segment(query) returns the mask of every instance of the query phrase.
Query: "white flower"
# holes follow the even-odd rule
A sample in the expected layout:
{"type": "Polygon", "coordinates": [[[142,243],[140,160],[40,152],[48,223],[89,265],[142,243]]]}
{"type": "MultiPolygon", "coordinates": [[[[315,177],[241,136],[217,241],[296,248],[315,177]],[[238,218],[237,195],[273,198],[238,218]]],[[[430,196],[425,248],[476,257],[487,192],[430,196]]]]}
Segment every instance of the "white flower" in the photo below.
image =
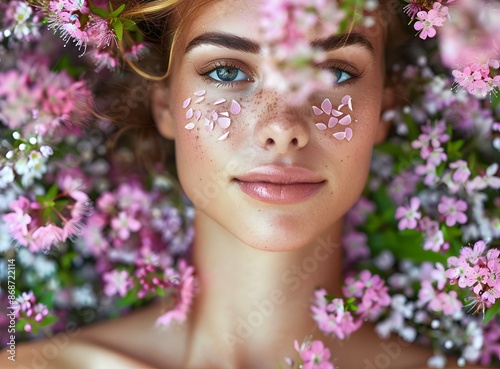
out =
{"type": "Polygon", "coordinates": [[[447,361],[445,356],[441,355],[435,355],[431,357],[430,357],[427,362],[427,366],[430,368],[434,368],[441,369],[445,367],[447,361]]]}
{"type": "Polygon", "coordinates": [[[15,176],[11,166],[6,166],[1,169],[0,170],[0,189],[6,188],[8,184],[12,183],[14,180],[15,176]]]}
{"type": "Polygon", "coordinates": [[[39,277],[44,279],[51,276],[55,273],[57,268],[55,262],[42,255],[38,255],[34,263],[34,269],[35,271],[39,277]]]}
{"type": "Polygon", "coordinates": [[[85,307],[95,307],[97,304],[97,298],[90,285],[86,283],[86,285],[73,288],[73,300],[74,306],[78,308],[85,307]]]}
{"type": "Polygon", "coordinates": [[[20,247],[17,253],[17,259],[22,266],[27,267],[31,266],[34,262],[35,260],[35,256],[27,249],[23,247],[20,247]]]}
{"type": "Polygon", "coordinates": [[[6,225],[2,222],[0,222],[0,253],[2,253],[7,252],[12,246],[13,248],[13,241],[7,230],[6,225]]]}

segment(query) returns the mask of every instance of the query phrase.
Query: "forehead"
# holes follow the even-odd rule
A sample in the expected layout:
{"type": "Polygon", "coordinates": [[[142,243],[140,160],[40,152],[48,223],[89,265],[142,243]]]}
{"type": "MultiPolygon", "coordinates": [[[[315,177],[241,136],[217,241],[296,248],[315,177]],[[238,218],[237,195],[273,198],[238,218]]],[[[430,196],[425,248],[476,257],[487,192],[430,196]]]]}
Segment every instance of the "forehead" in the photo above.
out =
{"type": "MultiPolygon", "coordinates": [[[[259,30],[259,25],[262,18],[260,14],[260,10],[263,3],[269,0],[208,0],[189,15],[190,16],[185,23],[178,41],[181,50],[185,50],[190,41],[197,37],[204,34],[213,32],[228,33],[243,37],[247,39],[253,40],[258,44],[262,36],[259,30]]],[[[381,21],[377,21],[378,11],[372,14],[376,21],[372,27],[366,28],[362,26],[355,26],[350,32],[362,35],[366,38],[373,47],[376,55],[384,46],[384,35],[385,31],[381,21]]],[[[315,33],[311,32],[310,37],[311,41],[317,39],[315,33]]]]}

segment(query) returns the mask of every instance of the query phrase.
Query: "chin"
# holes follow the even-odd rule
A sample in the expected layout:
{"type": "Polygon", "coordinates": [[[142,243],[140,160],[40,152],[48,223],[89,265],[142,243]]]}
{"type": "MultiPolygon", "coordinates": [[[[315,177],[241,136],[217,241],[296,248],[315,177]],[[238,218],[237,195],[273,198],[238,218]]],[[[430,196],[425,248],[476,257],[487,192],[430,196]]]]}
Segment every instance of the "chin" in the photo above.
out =
{"type": "Polygon", "coordinates": [[[273,252],[285,252],[298,250],[316,244],[318,239],[323,237],[324,233],[306,225],[298,226],[288,224],[287,227],[270,226],[261,228],[257,231],[248,229],[237,229],[233,235],[237,238],[244,244],[258,250],[273,252]]]}

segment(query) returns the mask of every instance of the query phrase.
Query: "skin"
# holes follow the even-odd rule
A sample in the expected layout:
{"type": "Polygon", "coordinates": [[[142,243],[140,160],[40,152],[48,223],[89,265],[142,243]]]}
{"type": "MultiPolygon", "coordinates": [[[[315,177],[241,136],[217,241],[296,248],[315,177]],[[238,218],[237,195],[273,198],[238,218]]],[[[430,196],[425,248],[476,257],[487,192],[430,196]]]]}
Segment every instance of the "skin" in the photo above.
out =
{"type": "MultiPolygon", "coordinates": [[[[366,180],[373,145],[383,139],[388,125],[381,120],[381,114],[392,102],[392,91],[384,86],[383,32],[376,30],[365,35],[373,50],[360,43],[329,51],[327,57],[360,77],[315,94],[304,106],[288,107],[285,95],[265,87],[262,55],[209,44],[202,44],[184,51],[193,39],[208,32],[219,32],[247,38],[258,44],[259,37],[255,28],[258,2],[254,0],[230,0],[209,6],[192,21],[177,45],[171,77],[167,85],[156,89],[152,97],[153,114],[161,134],[176,141],[176,156],[181,184],[198,209],[195,225],[196,239],[193,248],[193,259],[199,283],[199,292],[195,299],[187,322],[160,332],[152,327],[161,307],[156,304],[116,321],[102,323],[74,333],[46,367],[53,368],[198,368],[271,368],[286,356],[294,357],[293,342],[310,335],[315,339],[322,339],[331,350],[335,365],[341,368],[370,368],[370,364],[386,368],[423,368],[430,352],[394,338],[381,341],[368,323],[345,342],[323,336],[312,319],[309,305],[315,288],[321,286],[332,294],[340,294],[342,254],[340,246],[343,216],[359,197],[366,180]],[[308,168],[325,181],[325,185],[313,198],[290,205],[267,204],[248,197],[232,179],[257,166],[270,163],[284,166],[293,165],[308,168]],[[202,129],[187,130],[183,101],[199,90],[206,90],[206,100],[196,105],[205,115],[211,112],[215,99],[238,100],[243,110],[233,117],[228,140],[216,140],[225,130],[207,133],[202,129]],[[336,106],[347,93],[353,97],[353,138],[350,142],[333,139],[331,130],[319,131],[311,107],[320,104],[327,96],[336,106]],[[229,61],[251,78],[230,86],[218,86],[202,75],[212,71],[214,62],[229,61]],[[253,321],[252,326],[245,331],[243,325],[253,321]]],[[[35,357],[50,344],[50,340],[19,346],[17,364],[31,365],[35,357]]],[[[12,362],[4,360],[1,367],[16,368],[12,362]]]]}

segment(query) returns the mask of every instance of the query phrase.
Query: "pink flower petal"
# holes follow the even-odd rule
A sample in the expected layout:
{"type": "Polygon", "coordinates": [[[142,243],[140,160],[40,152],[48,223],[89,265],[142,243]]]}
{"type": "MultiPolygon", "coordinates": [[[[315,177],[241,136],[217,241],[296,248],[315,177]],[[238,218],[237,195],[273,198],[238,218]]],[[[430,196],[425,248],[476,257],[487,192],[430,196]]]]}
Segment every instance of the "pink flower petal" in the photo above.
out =
{"type": "Polygon", "coordinates": [[[183,105],[182,105],[185,110],[189,105],[191,102],[191,98],[187,98],[189,99],[184,100],[183,105]]]}
{"type": "Polygon", "coordinates": [[[194,95],[197,96],[201,96],[205,95],[206,91],[207,90],[201,90],[194,92],[194,95]]]}
{"type": "Polygon", "coordinates": [[[241,107],[239,103],[237,101],[233,100],[232,99],[231,107],[230,109],[231,113],[236,115],[240,113],[241,111],[241,107]]]}
{"type": "Polygon", "coordinates": [[[191,122],[192,123],[188,123],[185,127],[186,129],[191,130],[195,128],[195,124],[191,122]]]}
{"type": "Polygon", "coordinates": [[[187,110],[186,114],[186,118],[189,119],[191,119],[193,117],[194,113],[194,112],[192,108],[189,108],[191,109],[187,110]]]}
{"type": "Polygon", "coordinates": [[[318,116],[323,114],[324,112],[319,108],[315,106],[312,106],[313,111],[315,115],[319,115],[318,116]]]}
{"type": "Polygon", "coordinates": [[[352,120],[350,115],[348,115],[340,119],[339,124],[344,125],[348,125],[350,124],[352,120]]]}
{"type": "Polygon", "coordinates": [[[334,137],[339,140],[342,140],[346,137],[346,133],[344,132],[336,132],[338,133],[334,133],[333,136],[334,137]]]}
{"type": "Polygon", "coordinates": [[[208,123],[205,128],[207,132],[212,132],[214,128],[214,123],[212,121],[208,121],[208,123]]]}
{"type": "Polygon", "coordinates": [[[337,110],[333,109],[332,110],[331,115],[337,117],[342,115],[343,113],[337,110]]]}
{"type": "Polygon", "coordinates": [[[227,100],[223,98],[220,98],[216,100],[215,101],[213,104],[214,105],[218,105],[223,103],[227,101],[227,100]]]}
{"type": "Polygon", "coordinates": [[[195,110],[194,113],[194,117],[195,117],[197,121],[199,121],[202,115],[202,112],[199,110],[195,110]]]}
{"type": "Polygon", "coordinates": [[[351,128],[347,127],[345,131],[346,138],[349,142],[351,140],[353,136],[353,132],[351,128]]]}
{"type": "Polygon", "coordinates": [[[327,128],[327,126],[325,124],[321,123],[316,123],[316,127],[320,130],[326,130],[327,128]]]}
{"type": "Polygon", "coordinates": [[[330,117],[328,124],[328,127],[331,128],[335,126],[338,123],[338,119],[334,117],[330,117]]]}
{"type": "Polygon", "coordinates": [[[321,109],[327,114],[329,115],[331,113],[332,109],[332,105],[331,101],[327,98],[322,102],[321,107],[321,109]]]}
{"type": "Polygon", "coordinates": [[[219,141],[223,141],[226,140],[229,134],[229,131],[225,133],[225,134],[218,138],[219,141]]]}
{"type": "Polygon", "coordinates": [[[211,115],[212,116],[212,120],[215,121],[218,119],[218,113],[215,111],[213,111],[211,115]]]}
{"type": "Polygon", "coordinates": [[[193,102],[198,103],[199,103],[203,101],[204,101],[205,97],[203,96],[201,97],[200,97],[193,102]]]}
{"type": "Polygon", "coordinates": [[[226,117],[220,117],[217,121],[218,125],[223,128],[225,129],[229,127],[231,123],[231,119],[226,117]]]}
{"type": "Polygon", "coordinates": [[[225,117],[229,117],[229,113],[227,112],[221,112],[218,114],[225,117]]]}
{"type": "Polygon", "coordinates": [[[350,95],[345,95],[342,99],[341,101],[343,103],[341,104],[348,105],[352,111],[352,99],[350,95]]]}

